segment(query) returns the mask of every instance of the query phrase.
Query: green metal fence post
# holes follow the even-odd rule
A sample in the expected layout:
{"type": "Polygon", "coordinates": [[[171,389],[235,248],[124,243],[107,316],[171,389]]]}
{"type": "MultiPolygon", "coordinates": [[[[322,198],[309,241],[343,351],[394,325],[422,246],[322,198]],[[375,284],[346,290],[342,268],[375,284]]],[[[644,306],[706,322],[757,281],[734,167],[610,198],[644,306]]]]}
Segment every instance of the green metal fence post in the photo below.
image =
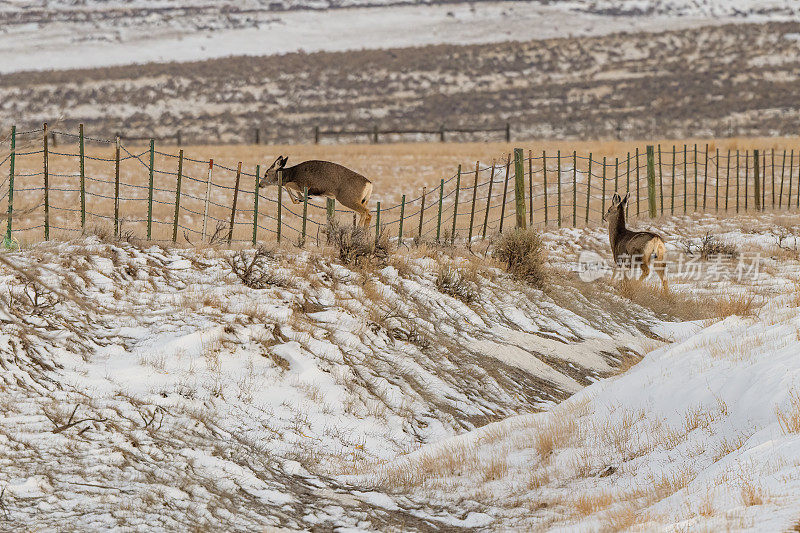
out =
{"type": "Polygon", "coordinates": [[[586,198],[585,223],[588,224],[590,211],[591,189],[592,167],[592,153],[589,153],[588,163],[587,178],[587,185],[586,189],[587,193],[586,198]]]}
{"type": "Polygon", "coordinates": [[[282,202],[283,180],[283,173],[282,169],[278,169],[276,172],[278,180],[278,192],[276,222],[277,226],[276,237],[277,242],[280,243],[282,234],[282,202]]]}
{"type": "Polygon", "coordinates": [[[403,237],[404,216],[406,197],[405,193],[403,196],[402,194],[401,207],[399,224],[398,237],[398,246],[402,245],[403,237]]]}
{"type": "Polygon", "coordinates": [[[231,211],[231,217],[228,238],[228,245],[232,244],[232,240],[235,224],[235,217],[240,183],[242,162],[240,161],[238,164],[235,182],[233,201],[231,211]]]}
{"type": "Polygon", "coordinates": [[[453,210],[453,220],[451,238],[451,244],[454,243],[456,233],[456,229],[460,188],[462,167],[459,163],[457,173],[457,177],[453,210]]]}
{"type": "MultiPolygon", "coordinates": [[[[474,220],[476,204],[477,194],[477,190],[480,168],[480,162],[476,161],[475,171],[475,175],[473,187],[473,193],[471,207],[471,211],[469,228],[468,235],[468,246],[471,246],[473,231],[474,220]]],[[[401,228],[402,226],[402,219],[401,221],[401,228]]]]}
{"type": "Polygon", "coordinates": [[[260,165],[257,164],[255,171],[254,198],[254,205],[253,228],[252,242],[255,246],[257,242],[258,218],[259,190],[260,172],[260,165]]]}
{"type": "Polygon", "coordinates": [[[437,220],[436,241],[440,243],[441,223],[442,215],[443,195],[444,183],[444,179],[441,179],[439,190],[440,191],[438,205],[438,216],[437,220]]]}
{"type": "Polygon", "coordinates": [[[114,235],[119,237],[119,205],[120,201],[119,197],[120,177],[120,139],[118,135],[115,139],[115,183],[114,206],[114,235]]]}
{"type": "Polygon", "coordinates": [[[150,148],[149,155],[150,153],[149,166],[149,184],[148,205],[147,228],[147,239],[151,241],[152,219],[153,189],[154,183],[154,139],[150,138],[150,148]]]}
{"type": "Polygon", "coordinates": [[[85,148],[84,125],[79,123],[79,156],[80,178],[80,192],[81,214],[81,227],[82,231],[85,231],[86,210],[85,197],[85,148]]]}
{"type": "Polygon", "coordinates": [[[380,201],[377,201],[376,208],[376,224],[375,237],[375,241],[376,245],[379,241],[380,235],[380,223],[381,205],[380,201]]]}
{"type": "Polygon", "coordinates": [[[754,203],[756,211],[762,211],[761,179],[760,164],[760,152],[757,148],[754,152],[753,164],[754,172],[754,203]]]}
{"type": "Polygon", "coordinates": [[[12,229],[13,207],[14,184],[16,151],[16,126],[11,126],[11,136],[10,140],[11,144],[10,157],[9,180],[8,199],[8,210],[6,234],[4,244],[6,248],[12,247],[12,229]]]}
{"type": "Polygon", "coordinates": [[[44,237],[46,241],[49,240],[49,231],[50,227],[49,222],[49,158],[48,135],[48,127],[45,122],[43,125],[43,165],[44,187],[44,237]]]}
{"type": "Polygon", "coordinates": [[[174,219],[173,224],[173,243],[176,243],[177,239],[177,234],[179,222],[180,197],[181,193],[181,187],[184,153],[182,149],[179,152],[179,158],[177,176],[174,219]]]}
{"type": "Polygon", "coordinates": [[[303,213],[302,220],[301,243],[303,247],[306,241],[307,227],[307,219],[308,197],[308,187],[303,187],[303,213]]]}
{"type": "Polygon", "coordinates": [[[650,218],[656,218],[656,188],[655,165],[655,159],[654,148],[651,144],[646,147],[647,169],[648,203],[649,209],[649,214],[650,218]]]}

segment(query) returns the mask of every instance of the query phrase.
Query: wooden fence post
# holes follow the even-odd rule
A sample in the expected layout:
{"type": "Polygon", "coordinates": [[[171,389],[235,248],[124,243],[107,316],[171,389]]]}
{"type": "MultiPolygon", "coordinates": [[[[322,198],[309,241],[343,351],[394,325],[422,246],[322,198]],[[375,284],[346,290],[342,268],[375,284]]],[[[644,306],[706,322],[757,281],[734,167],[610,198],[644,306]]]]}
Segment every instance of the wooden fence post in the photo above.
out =
{"type": "Polygon", "coordinates": [[[460,188],[462,166],[459,163],[457,171],[457,179],[456,183],[454,203],[453,210],[453,220],[451,238],[451,244],[454,243],[456,233],[456,229],[460,188]]]}
{"type": "Polygon", "coordinates": [[[650,218],[656,218],[656,192],[655,161],[654,148],[651,144],[646,147],[647,167],[647,175],[648,197],[649,214],[650,218]]]}
{"type": "Polygon", "coordinates": [[[522,229],[526,229],[527,223],[525,197],[524,160],[523,150],[519,148],[514,148],[515,170],[515,197],[516,227],[522,229]]]}
{"type": "Polygon", "coordinates": [[[179,152],[179,158],[177,176],[174,219],[173,226],[173,243],[176,243],[179,220],[180,197],[181,191],[182,174],[184,153],[182,149],[179,152]]]}
{"type": "Polygon", "coordinates": [[[491,165],[490,178],[487,197],[487,201],[484,219],[482,234],[482,238],[485,239],[486,238],[488,223],[491,202],[493,183],[493,179],[495,172],[496,162],[493,158],[491,165]]]}
{"type": "MultiPolygon", "coordinates": [[[[399,223],[398,238],[398,246],[402,245],[403,237],[404,215],[406,199],[406,194],[402,195],[400,217],[399,223]]],[[[474,209],[474,202],[473,204],[473,211],[474,209]]]]}
{"type": "Polygon", "coordinates": [[[301,248],[305,244],[306,240],[307,230],[307,219],[308,197],[308,187],[303,187],[303,208],[302,223],[300,244],[301,248]]]}
{"type": "Polygon", "coordinates": [[[118,135],[115,140],[115,184],[114,207],[114,235],[119,237],[119,213],[120,199],[119,195],[120,181],[120,138],[118,135]]]}
{"type": "MultiPolygon", "coordinates": [[[[44,236],[45,240],[49,240],[49,158],[48,135],[48,128],[47,123],[43,123],[43,165],[44,187],[44,236]]],[[[117,155],[117,161],[120,159],[117,155]]]]}
{"type": "Polygon", "coordinates": [[[320,136],[320,129],[318,125],[316,125],[314,131],[314,144],[319,144],[320,136]]]}
{"type": "Polygon", "coordinates": [[[754,152],[754,157],[753,161],[754,167],[754,203],[756,211],[762,211],[761,179],[760,164],[760,152],[757,148],[754,152]]]}
{"type": "Polygon", "coordinates": [[[506,129],[505,134],[506,138],[506,142],[509,143],[511,139],[510,127],[510,123],[508,122],[506,122],[506,129]]]}
{"type": "Polygon", "coordinates": [[[577,156],[576,151],[573,151],[573,215],[573,227],[576,227],[577,223],[577,156]]]}
{"type": "Polygon", "coordinates": [[[86,210],[85,205],[85,151],[84,124],[80,123],[79,126],[79,158],[80,180],[80,192],[81,214],[81,227],[82,231],[85,231],[86,210]]]}
{"type": "Polygon", "coordinates": [[[439,130],[440,138],[440,142],[444,143],[445,141],[445,128],[443,124],[440,127],[440,132],[439,130]]]}
{"type": "Polygon", "coordinates": [[[254,197],[253,224],[252,244],[255,246],[257,242],[258,218],[259,189],[260,173],[260,165],[257,164],[255,170],[254,197]]]}
{"type": "Polygon", "coordinates": [[[331,198],[327,198],[326,205],[327,224],[332,225],[335,220],[335,199],[331,198]]]}
{"type": "Polygon", "coordinates": [[[231,211],[231,217],[228,238],[228,245],[232,244],[232,240],[235,223],[235,217],[238,198],[239,187],[240,183],[242,162],[238,162],[234,191],[233,200],[231,211]]]}
{"type": "Polygon", "coordinates": [[[182,135],[180,130],[177,130],[176,135],[176,143],[179,148],[182,144],[182,135]]]}
{"type": "Polygon", "coordinates": [[[505,213],[507,198],[507,194],[508,184],[510,173],[510,165],[511,157],[510,152],[507,157],[507,161],[506,166],[504,183],[503,196],[501,208],[501,214],[500,221],[499,232],[502,233],[504,224],[505,213]]]}
{"type": "Polygon", "coordinates": [[[283,180],[283,169],[277,169],[276,173],[278,180],[278,188],[277,211],[277,232],[276,239],[279,244],[282,236],[282,202],[283,180]]]}
{"type": "Polygon", "coordinates": [[[438,205],[438,213],[436,235],[436,241],[440,242],[441,225],[442,211],[443,199],[444,179],[441,179],[439,190],[440,191],[438,205]]]}
{"type": "Polygon", "coordinates": [[[468,235],[468,246],[471,246],[472,239],[473,233],[473,228],[475,211],[477,195],[477,190],[479,175],[480,165],[479,161],[476,161],[475,171],[475,175],[473,187],[473,192],[471,210],[470,221],[468,235]]]}
{"type": "Polygon", "coordinates": [[[588,160],[587,181],[587,185],[586,189],[587,193],[586,199],[585,224],[588,224],[589,220],[590,208],[591,193],[592,163],[592,154],[590,151],[588,160]]]}
{"type": "Polygon", "coordinates": [[[421,205],[419,222],[418,235],[419,240],[421,241],[422,237],[424,213],[425,209],[425,203],[427,191],[427,187],[423,187],[423,193],[421,199],[421,205]]]}
{"type": "Polygon", "coordinates": [[[147,227],[147,240],[151,240],[152,218],[153,191],[154,181],[154,139],[150,138],[149,163],[149,183],[148,204],[147,227]]]}
{"type": "Polygon", "coordinates": [[[8,207],[7,224],[5,240],[5,247],[10,248],[13,241],[11,240],[12,230],[13,203],[15,168],[16,150],[16,126],[12,126],[11,131],[10,144],[11,142],[10,157],[9,179],[8,200],[8,207]]]}
{"type": "Polygon", "coordinates": [[[207,177],[207,185],[204,206],[203,224],[202,225],[201,240],[204,241],[206,234],[208,211],[209,207],[210,191],[211,182],[212,178],[213,164],[213,159],[210,159],[207,177]]]}
{"type": "Polygon", "coordinates": [[[377,144],[378,142],[378,128],[377,124],[373,126],[373,143],[377,144]]]}
{"type": "Polygon", "coordinates": [[[261,128],[257,127],[255,129],[255,145],[259,145],[260,143],[260,129],[261,128]]]}
{"type": "Polygon", "coordinates": [[[381,205],[380,201],[377,201],[376,206],[376,226],[375,241],[376,245],[379,241],[380,235],[380,223],[381,205]]]}
{"type": "Polygon", "coordinates": [[[662,157],[662,153],[661,146],[659,143],[658,148],[658,163],[659,185],[660,213],[662,217],[664,214],[664,208],[663,185],[663,176],[662,157]]]}

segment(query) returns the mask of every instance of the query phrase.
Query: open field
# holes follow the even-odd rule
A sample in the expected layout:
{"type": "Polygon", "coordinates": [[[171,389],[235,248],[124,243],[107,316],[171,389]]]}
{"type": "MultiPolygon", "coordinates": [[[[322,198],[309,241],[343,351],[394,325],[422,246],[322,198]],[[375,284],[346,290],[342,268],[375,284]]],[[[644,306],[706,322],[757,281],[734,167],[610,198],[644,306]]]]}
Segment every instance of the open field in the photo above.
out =
{"type": "MultiPolygon", "coordinates": [[[[176,130],[182,130],[184,143],[211,144],[253,141],[253,129],[259,126],[268,142],[300,143],[312,141],[314,127],[367,130],[377,123],[385,128],[496,127],[511,121],[512,139],[561,138],[645,138],[657,135],[672,137],[785,136],[800,131],[800,115],[797,110],[798,62],[800,22],[771,22],[759,24],[733,24],[650,33],[616,33],[610,35],[471,45],[441,45],[342,52],[295,53],[266,57],[233,57],[186,63],[164,63],[64,71],[11,73],[0,78],[0,123],[4,130],[14,122],[22,129],[37,127],[42,121],[73,132],[81,121],[94,136],[108,138],[119,132],[132,136],[175,138],[176,130]]],[[[461,137],[457,140],[492,141],[498,137],[461,137]]]]}
{"type": "MultiPolygon", "coordinates": [[[[441,143],[374,145],[205,145],[184,147],[178,238],[182,243],[201,241],[209,158],[216,162],[211,181],[206,238],[221,227],[220,238],[228,236],[237,165],[243,162],[233,240],[252,240],[256,164],[266,169],[278,155],[288,155],[290,165],[309,159],[334,160],[370,178],[375,186],[370,206],[374,213],[381,202],[381,226],[392,236],[398,235],[402,195],[406,195],[403,236],[418,237],[423,187],[426,193],[422,235],[428,239],[436,236],[440,179],[445,179],[441,236],[452,234],[456,167],[463,165],[455,230],[460,238],[466,237],[472,224],[474,237],[499,231],[501,216],[507,228],[514,224],[514,169],[505,170],[510,152],[517,146],[524,147],[526,180],[527,220],[531,221],[531,190],[533,194],[533,223],[555,225],[560,214],[563,225],[599,224],[607,200],[615,190],[632,193],[630,217],[647,216],[646,142],[561,142],[525,143],[441,143]],[[556,169],[561,151],[561,186],[556,169]],[[573,150],[577,150],[577,170],[573,172],[573,150]],[[547,177],[543,171],[543,151],[547,157],[547,177]],[[476,196],[474,218],[472,214],[472,195],[476,196]],[[475,163],[480,169],[476,188],[475,163]],[[547,181],[547,203],[545,212],[545,177],[547,181]],[[589,154],[593,164],[589,182],[589,154]],[[640,154],[637,168],[636,149],[640,154]]],[[[800,175],[800,147],[794,138],[656,140],[662,151],[658,171],[657,215],[712,210],[735,212],[754,209],[752,150],[759,149],[765,207],[796,208],[800,175]],[[672,147],[677,147],[674,169],[672,147]],[[694,148],[698,147],[696,167],[694,148]],[[704,156],[708,145],[708,164],[704,156]]],[[[41,140],[25,134],[19,140],[16,164],[14,219],[15,237],[31,243],[42,238],[44,210],[41,140]]],[[[73,237],[80,228],[79,164],[78,147],[60,134],[49,158],[52,238],[73,237]]],[[[149,146],[125,144],[121,152],[119,217],[123,232],[145,235],[149,174],[149,146]]],[[[109,228],[113,222],[115,165],[113,144],[102,146],[88,143],[85,162],[87,227],[102,226],[109,228]]],[[[156,145],[152,236],[157,240],[172,240],[177,179],[178,147],[156,145]]],[[[260,190],[257,239],[276,239],[277,188],[260,190]]],[[[283,236],[297,243],[301,229],[302,206],[291,204],[287,194],[283,196],[283,236]]],[[[319,240],[326,217],[323,199],[310,199],[306,235],[319,240]]],[[[352,220],[345,209],[336,216],[342,223],[352,220]]],[[[7,180],[1,178],[0,199],[5,198],[7,180]]],[[[0,164],[0,175],[7,177],[8,161],[0,164]]]]}

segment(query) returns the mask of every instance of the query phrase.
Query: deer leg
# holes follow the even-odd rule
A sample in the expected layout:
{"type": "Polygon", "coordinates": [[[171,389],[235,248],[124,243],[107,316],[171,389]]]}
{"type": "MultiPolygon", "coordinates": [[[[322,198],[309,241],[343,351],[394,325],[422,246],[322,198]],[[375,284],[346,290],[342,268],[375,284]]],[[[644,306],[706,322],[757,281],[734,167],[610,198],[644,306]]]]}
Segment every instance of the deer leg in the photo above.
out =
{"type": "Polygon", "coordinates": [[[644,256],[642,257],[641,270],[642,272],[640,276],[639,281],[644,280],[649,277],[650,273],[649,263],[651,258],[644,256]]]}
{"type": "Polygon", "coordinates": [[[359,225],[367,229],[370,225],[372,217],[368,209],[362,206],[358,209],[360,216],[359,225]]]}
{"type": "Polygon", "coordinates": [[[291,200],[294,204],[298,204],[302,203],[302,200],[300,199],[300,195],[299,191],[295,191],[293,188],[288,185],[287,185],[285,186],[284,186],[291,200]],[[295,194],[297,194],[297,197],[295,197],[295,194]]]}

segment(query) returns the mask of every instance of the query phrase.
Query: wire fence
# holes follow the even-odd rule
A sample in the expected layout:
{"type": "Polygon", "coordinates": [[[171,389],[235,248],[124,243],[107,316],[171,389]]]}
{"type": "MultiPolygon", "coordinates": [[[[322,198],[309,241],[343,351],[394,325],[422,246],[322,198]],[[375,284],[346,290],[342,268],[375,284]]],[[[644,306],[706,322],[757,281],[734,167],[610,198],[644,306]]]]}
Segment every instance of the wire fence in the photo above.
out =
{"type": "MultiPolygon", "coordinates": [[[[47,126],[36,130],[16,132],[0,143],[0,201],[7,201],[5,243],[71,238],[84,232],[104,228],[115,235],[129,235],[162,242],[250,242],[287,240],[298,243],[324,236],[328,223],[355,223],[355,215],[334,202],[305,197],[299,204],[276,188],[258,188],[259,165],[228,167],[215,162],[156,150],[153,140],[145,151],[132,151],[118,140],[91,139],[102,146],[87,153],[82,127],[79,133],[55,132],[63,139],[73,139],[54,150],[48,143],[47,126]]],[[[499,161],[462,167],[435,185],[402,195],[393,202],[376,202],[371,212],[375,237],[384,232],[397,239],[472,241],[520,226],[578,226],[600,223],[613,193],[630,194],[628,217],[650,217],[706,211],[734,213],[768,209],[800,209],[800,153],[784,150],[709,150],[708,145],[647,146],[609,158],[574,152],[536,153],[519,149],[499,161]]]]}

